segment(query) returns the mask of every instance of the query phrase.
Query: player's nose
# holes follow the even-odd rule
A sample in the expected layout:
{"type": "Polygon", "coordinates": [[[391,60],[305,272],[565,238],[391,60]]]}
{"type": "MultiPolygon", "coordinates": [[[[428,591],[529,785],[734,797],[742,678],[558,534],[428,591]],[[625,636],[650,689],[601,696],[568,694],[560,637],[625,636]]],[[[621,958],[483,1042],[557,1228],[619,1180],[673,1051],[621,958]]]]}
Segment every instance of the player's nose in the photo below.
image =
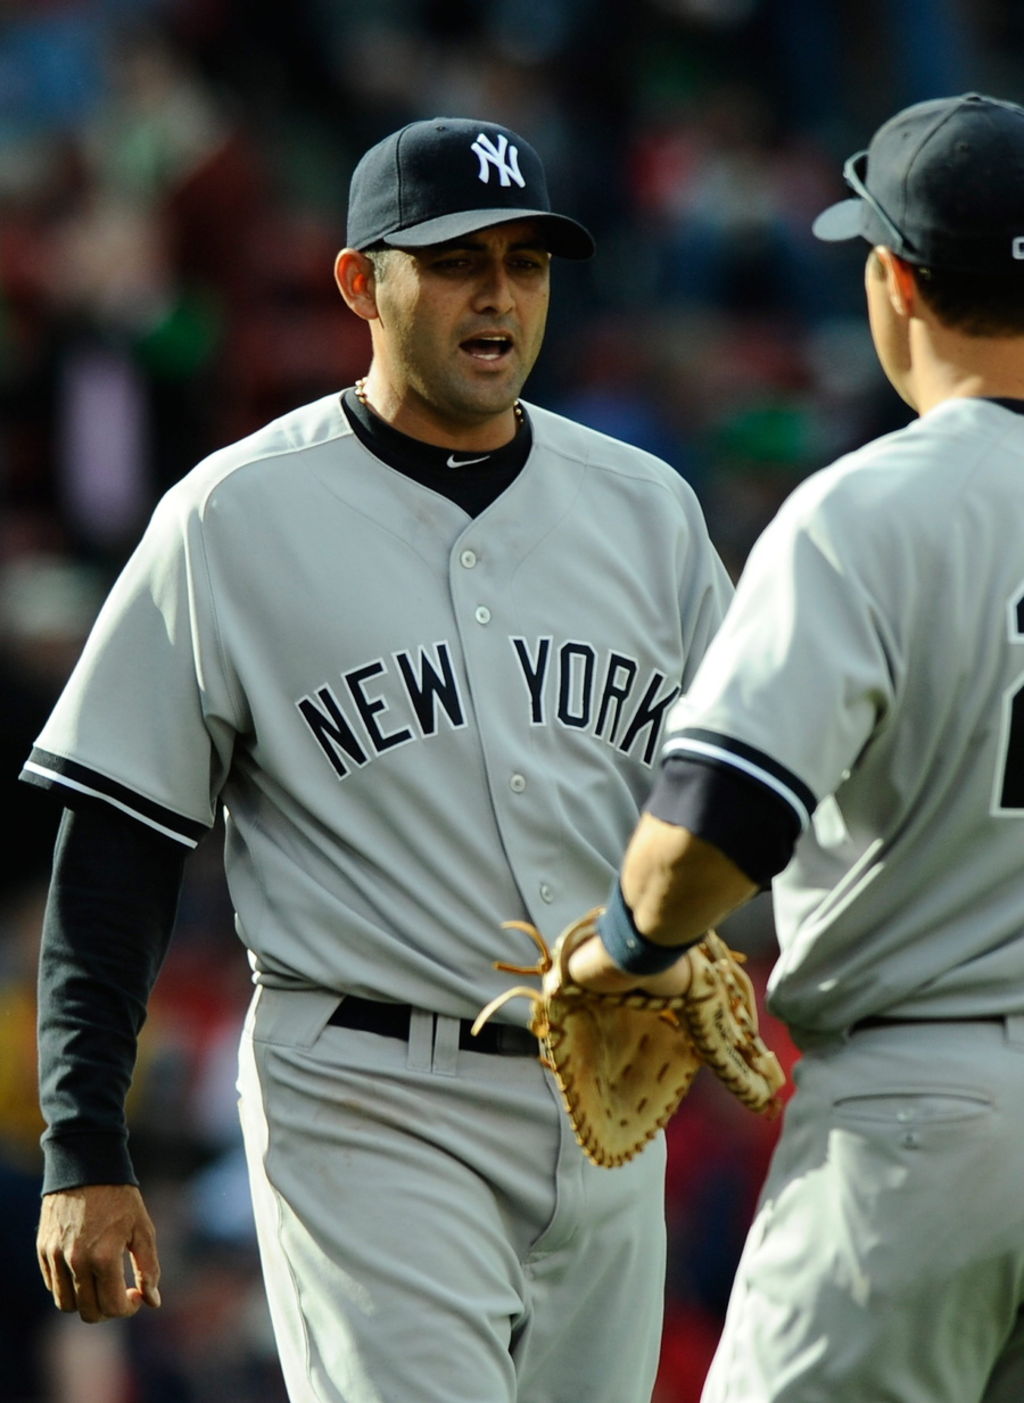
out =
{"type": "Polygon", "coordinates": [[[513,281],[503,263],[496,259],[482,270],[474,292],[474,307],[478,310],[504,314],[511,310],[515,302],[513,281]]]}

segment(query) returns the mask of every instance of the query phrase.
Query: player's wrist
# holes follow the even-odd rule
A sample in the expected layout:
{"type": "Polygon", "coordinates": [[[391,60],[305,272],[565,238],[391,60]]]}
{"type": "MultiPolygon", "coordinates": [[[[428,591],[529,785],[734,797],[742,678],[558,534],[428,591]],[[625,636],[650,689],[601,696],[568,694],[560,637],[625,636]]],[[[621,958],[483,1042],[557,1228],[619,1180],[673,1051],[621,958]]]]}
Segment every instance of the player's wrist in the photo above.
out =
{"type": "Polygon", "coordinates": [[[637,929],[633,915],[623,896],[620,883],[615,880],[605,908],[596,921],[596,932],[607,953],[618,969],[631,975],[644,976],[659,974],[676,963],[687,947],[666,945],[650,940],[637,929]]]}

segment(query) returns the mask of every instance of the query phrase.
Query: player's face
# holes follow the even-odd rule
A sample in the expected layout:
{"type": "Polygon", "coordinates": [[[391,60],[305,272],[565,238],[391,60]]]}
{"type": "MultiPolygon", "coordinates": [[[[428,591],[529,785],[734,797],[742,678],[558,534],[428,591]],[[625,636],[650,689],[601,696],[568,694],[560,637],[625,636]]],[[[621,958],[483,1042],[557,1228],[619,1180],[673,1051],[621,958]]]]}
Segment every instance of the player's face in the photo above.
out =
{"type": "Polygon", "coordinates": [[[374,379],[382,371],[389,396],[398,409],[390,421],[406,432],[490,430],[512,437],[511,410],[539,353],[545,329],[550,290],[550,258],[534,221],[518,221],[475,232],[449,244],[435,245],[420,251],[396,251],[388,256],[383,275],[376,284],[377,319],[374,324],[374,379]]]}

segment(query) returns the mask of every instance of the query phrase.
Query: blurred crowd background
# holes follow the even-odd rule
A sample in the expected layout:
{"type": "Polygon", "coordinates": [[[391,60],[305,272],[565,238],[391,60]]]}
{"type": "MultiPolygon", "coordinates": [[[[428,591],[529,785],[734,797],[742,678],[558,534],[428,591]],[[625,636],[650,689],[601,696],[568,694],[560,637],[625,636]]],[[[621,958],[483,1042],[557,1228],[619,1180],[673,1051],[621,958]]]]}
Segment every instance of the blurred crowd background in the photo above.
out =
{"type": "MultiPolygon", "coordinates": [[[[894,109],[919,99],[973,89],[1024,98],[1024,8],[1012,0],[288,0],[0,0],[0,781],[5,825],[0,912],[0,1394],[11,1403],[284,1403],[256,1264],[234,1107],[234,1043],[250,985],[222,886],[216,833],[190,859],[175,942],[157,988],[132,1099],[133,1149],[162,1242],[165,1308],[124,1325],[88,1327],[53,1311],[38,1279],[33,1246],[40,1169],[34,1059],[34,962],[56,813],[15,777],[107,589],[162,491],[202,456],[283,410],[351,383],[368,365],[368,336],[336,297],[331,262],[343,241],[347,178],[364,148],[408,120],[437,115],[483,116],[512,125],[542,151],[557,206],[587,222],[600,246],[592,264],[557,266],[549,338],[526,397],[659,453],[695,486],[728,566],[737,572],[756,534],[799,478],[909,415],[877,371],[862,313],[862,250],[817,245],[808,232],[814,213],[841,194],[840,165],[894,109]]],[[[656,1403],[696,1403],[774,1131],[699,1081],[670,1129],[670,1276],[664,1356],[656,1403]]],[[[764,896],[729,924],[732,941],[749,952],[759,989],[773,952],[770,904],[764,896]]],[[[788,1059],[784,1030],[767,1019],[768,1036],[788,1059]]]]}

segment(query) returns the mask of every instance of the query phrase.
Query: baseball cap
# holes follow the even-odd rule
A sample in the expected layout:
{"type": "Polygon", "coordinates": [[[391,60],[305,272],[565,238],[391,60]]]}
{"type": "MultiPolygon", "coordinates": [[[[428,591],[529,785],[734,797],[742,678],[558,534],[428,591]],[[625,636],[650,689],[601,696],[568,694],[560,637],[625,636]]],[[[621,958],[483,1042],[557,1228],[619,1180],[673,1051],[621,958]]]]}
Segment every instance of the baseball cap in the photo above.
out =
{"type": "Polygon", "coordinates": [[[877,130],[867,149],[848,158],[843,176],[855,195],[822,211],[811,228],[819,239],[835,242],[861,236],[873,245],[883,244],[911,264],[982,274],[995,274],[1024,265],[1024,107],[974,92],[915,104],[894,115],[877,130]]]}
{"type": "Polygon", "coordinates": [[[535,149],[515,132],[494,123],[462,118],[439,117],[410,123],[369,149],[356,165],[350,184],[347,237],[348,246],[362,250],[379,243],[412,250],[447,241],[499,223],[523,219],[541,220],[550,252],[572,259],[587,259],[594,253],[594,240],[585,227],[569,217],[552,213],[543,165],[535,149]]]}

